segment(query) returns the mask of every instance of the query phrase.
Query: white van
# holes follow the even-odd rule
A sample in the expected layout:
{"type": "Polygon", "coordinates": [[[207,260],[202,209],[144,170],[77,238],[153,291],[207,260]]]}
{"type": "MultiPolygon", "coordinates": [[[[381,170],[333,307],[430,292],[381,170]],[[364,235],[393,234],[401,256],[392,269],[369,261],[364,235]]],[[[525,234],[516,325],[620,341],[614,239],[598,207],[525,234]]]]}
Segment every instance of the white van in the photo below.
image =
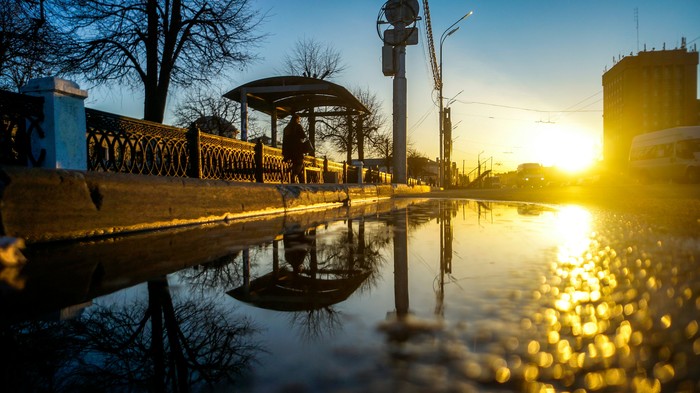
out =
{"type": "Polygon", "coordinates": [[[657,179],[696,182],[700,181],[700,126],[689,126],[687,127],[678,127],[637,135],[632,141],[629,157],[629,166],[631,173],[644,179],[653,180],[657,179]]]}

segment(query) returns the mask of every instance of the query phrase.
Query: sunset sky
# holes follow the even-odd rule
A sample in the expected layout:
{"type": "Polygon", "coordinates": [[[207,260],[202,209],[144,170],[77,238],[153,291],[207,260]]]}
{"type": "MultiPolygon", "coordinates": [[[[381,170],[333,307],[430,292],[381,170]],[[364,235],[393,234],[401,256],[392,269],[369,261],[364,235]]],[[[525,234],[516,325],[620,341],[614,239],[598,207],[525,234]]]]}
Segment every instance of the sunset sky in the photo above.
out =
{"type": "MultiPolygon", "coordinates": [[[[454,128],[453,161],[468,171],[475,166],[480,152],[482,160],[492,157],[495,173],[513,169],[520,163],[532,161],[572,168],[599,156],[602,145],[602,73],[614,64],[613,58],[643,50],[680,48],[681,37],[686,37],[690,49],[700,43],[700,0],[648,1],[514,1],[494,0],[472,1],[433,1],[429,3],[436,50],[441,33],[468,11],[475,13],[458,24],[460,30],[445,40],[443,48],[444,97],[456,99],[451,105],[454,128]],[[638,15],[638,29],[635,17],[635,9],[638,15]]],[[[307,38],[335,46],[342,55],[347,70],[333,81],[347,87],[371,88],[381,100],[390,128],[392,108],[392,78],[383,76],[381,66],[381,43],[375,23],[383,1],[257,0],[252,5],[269,14],[260,31],[270,35],[255,49],[262,59],[248,68],[227,73],[216,84],[226,91],[253,80],[280,74],[283,56],[299,39],[307,38]]],[[[437,93],[433,88],[423,24],[421,20],[419,44],[407,47],[408,119],[408,138],[418,150],[434,160],[439,155],[437,93]]],[[[86,106],[135,117],[142,117],[141,98],[134,100],[132,94],[97,89],[91,92],[86,106]]],[[[178,101],[172,94],[168,104],[170,111],[178,101]]],[[[173,119],[166,114],[166,122],[173,119]]]]}

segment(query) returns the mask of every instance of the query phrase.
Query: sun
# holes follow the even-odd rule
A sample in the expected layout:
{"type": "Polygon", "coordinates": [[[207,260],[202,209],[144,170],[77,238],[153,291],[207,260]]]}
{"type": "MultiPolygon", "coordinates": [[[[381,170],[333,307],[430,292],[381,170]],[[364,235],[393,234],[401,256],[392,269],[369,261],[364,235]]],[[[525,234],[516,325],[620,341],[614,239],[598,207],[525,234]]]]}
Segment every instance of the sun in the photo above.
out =
{"type": "Polygon", "coordinates": [[[548,166],[552,166],[569,173],[578,173],[590,168],[596,160],[598,155],[598,149],[596,145],[596,139],[589,133],[577,128],[572,127],[566,128],[554,124],[544,127],[539,130],[536,144],[537,155],[541,157],[540,159],[543,165],[548,166]]]}

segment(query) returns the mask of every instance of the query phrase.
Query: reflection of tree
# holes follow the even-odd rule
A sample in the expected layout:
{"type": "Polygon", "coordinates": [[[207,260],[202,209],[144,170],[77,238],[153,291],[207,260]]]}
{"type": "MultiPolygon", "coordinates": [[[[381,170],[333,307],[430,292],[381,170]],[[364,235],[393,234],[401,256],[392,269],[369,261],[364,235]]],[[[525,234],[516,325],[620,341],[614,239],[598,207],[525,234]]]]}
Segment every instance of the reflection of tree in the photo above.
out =
{"type": "Polygon", "coordinates": [[[322,260],[325,268],[342,271],[349,273],[359,271],[367,272],[370,276],[362,283],[361,290],[367,290],[376,285],[380,265],[386,261],[381,252],[391,242],[391,233],[387,232],[383,226],[370,225],[368,233],[365,219],[360,219],[356,226],[353,224],[357,221],[350,218],[347,222],[347,230],[338,234],[331,242],[318,250],[318,258],[322,260]]]}
{"type": "Polygon", "coordinates": [[[331,336],[342,328],[341,319],[340,320],[341,313],[336,310],[333,306],[327,306],[321,308],[294,312],[290,314],[289,321],[290,325],[295,326],[299,331],[302,338],[307,341],[311,341],[318,338],[326,336],[331,336]]]}
{"type": "Polygon", "coordinates": [[[99,308],[82,321],[80,335],[84,340],[86,351],[93,356],[86,356],[80,371],[83,381],[98,381],[98,386],[132,386],[136,383],[152,390],[180,390],[203,382],[213,383],[239,375],[254,356],[256,347],[244,340],[255,331],[248,321],[230,321],[224,313],[218,312],[215,304],[191,300],[175,305],[171,296],[167,279],[163,278],[148,282],[149,303],[146,309],[136,306],[120,309],[99,308]]]}
{"type": "Polygon", "coordinates": [[[22,326],[12,331],[12,336],[3,331],[3,359],[8,359],[6,348],[18,348],[16,356],[26,357],[27,361],[18,364],[12,372],[20,371],[10,376],[4,374],[3,379],[27,391],[47,390],[64,391],[142,390],[153,391],[188,391],[195,387],[233,380],[245,371],[259,349],[249,338],[255,331],[249,320],[233,320],[213,302],[189,300],[173,302],[166,277],[148,282],[148,305],[135,302],[121,306],[94,306],[77,319],[68,322],[47,324],[45,329],[38,325],[30,329],[22,326]]]}
{"type": "Polygon", "coordinates": [[[80,343],[67,325],[54,321],[31,321],[16,324],[12,326],[0,328],[0,347],[2,351],[0,358],[0,384],[4,391],[42,391],[49,387],[54,391],[68,391],[66,378],[62,377],[73,366],[73,362],[80,354],[80,343]]]}
{"type": "Polygon", "coordinates": [[[240,267],[236,262],[241,252],[237,250],[236,252],[222,256],[210,262],[192,267],[192,268],[184,270],[178,273],[180,280],[186,281],[191,284],[193,288],[199,287],[203,289],[205,288],[226,289],[238,286],[243,280],[240,267]]]}

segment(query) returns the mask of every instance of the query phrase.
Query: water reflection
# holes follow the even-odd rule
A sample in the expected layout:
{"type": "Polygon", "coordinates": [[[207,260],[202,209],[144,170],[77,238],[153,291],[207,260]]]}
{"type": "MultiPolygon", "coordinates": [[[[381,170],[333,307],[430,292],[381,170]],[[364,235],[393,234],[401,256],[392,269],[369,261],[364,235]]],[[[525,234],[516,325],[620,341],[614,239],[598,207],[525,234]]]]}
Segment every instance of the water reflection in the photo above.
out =
{"type": "MultiPolygon", "coordinates": [[[[530,293],[519,290],[509,291],[508,279],[484,294],[493,298],[485,301],[483,297],[462,300],[487,303],[475,313],[451,312],[442,300],[455,294],[447,292],[444,279],[454,247],[442,241],[452,238],[453,227],[450,213],[466,207],[469,202],[447,201],[440,204],[440,238],[441,244],[439,282],[435,320],[425,317],[413,332],[425,333],[424,327],[431,321],[448,320],[443,329],[432,329],[430,337],[405,335],[402,349],[391,343],[386,349],[394,359],[397,353],[413,361],[394,367],[401,389],[444,391],[490,391],[503,389],[528,392],[573,391],[578,392],[615,391],[659,392],[664,391],[695,391],[700,388],[698,320],[700,282],[697,275],[698,239],[673,236],[653,229],[642,222],[624,221],[620,224],[619,217],[599,217],[595,223],[591,212],[575,206],[558,208],[517,206],[517,215],[532,216],[549,215],[546,235],[552,242],[553,258],[540,265],[541,271],[534,278],[530,293]],[[493,304],[508,311],[504,313],[492,308],[493,304]]],[[[404,270],[396,270],[396,286],[407,281],[404,270]]],[[[483,206],[476,204],[477,222],[482,227],[483,206]]],[[[380,326],[392,343],[397,332],[380,326]]],[[[532,232],[520,234],[529,235],[543,229],[538,221],[532,232]]],[[[533,247],[525,237],[519,245],[523,247],[533,247]]],[[[408,297],[397,291],[397,311],[400,298],[408,297]]],[[[451,279],[446,284],[459,283],[459,279],[451,279]]]]}
{"type": "Polygon", "coordinates": [[[28,262],[18,273],[24,288],[7,287],[0,293],[2,365],[1,385],[24,390],[180,390],[209,388],[250,391],[425,391],[618,392],[698,391],[700,378],[698,238],[648,224],[641,216],[589,210],[574,206],[559,207],[459,200],[405,201],[369,206],[149,234],[88,243],[29,247],[25,252],[28,262]]]}
{"type": "Polygon", "coordinates": [[[106,390],[167,391],[187,391],[192,387],[224,380],[233,380],[248,368],[260,346],[251,339],[256,330],[248,319],[228,316],[216,303],[190,299],[173,299],[167,277],[147,281],[147,300],[137,299],[122,304],[96,305],[82,309],[69,320],[33,320],[0,327],[0,339],[2,343],[2,386],[10,391],[102,391],[106,390]]]}

